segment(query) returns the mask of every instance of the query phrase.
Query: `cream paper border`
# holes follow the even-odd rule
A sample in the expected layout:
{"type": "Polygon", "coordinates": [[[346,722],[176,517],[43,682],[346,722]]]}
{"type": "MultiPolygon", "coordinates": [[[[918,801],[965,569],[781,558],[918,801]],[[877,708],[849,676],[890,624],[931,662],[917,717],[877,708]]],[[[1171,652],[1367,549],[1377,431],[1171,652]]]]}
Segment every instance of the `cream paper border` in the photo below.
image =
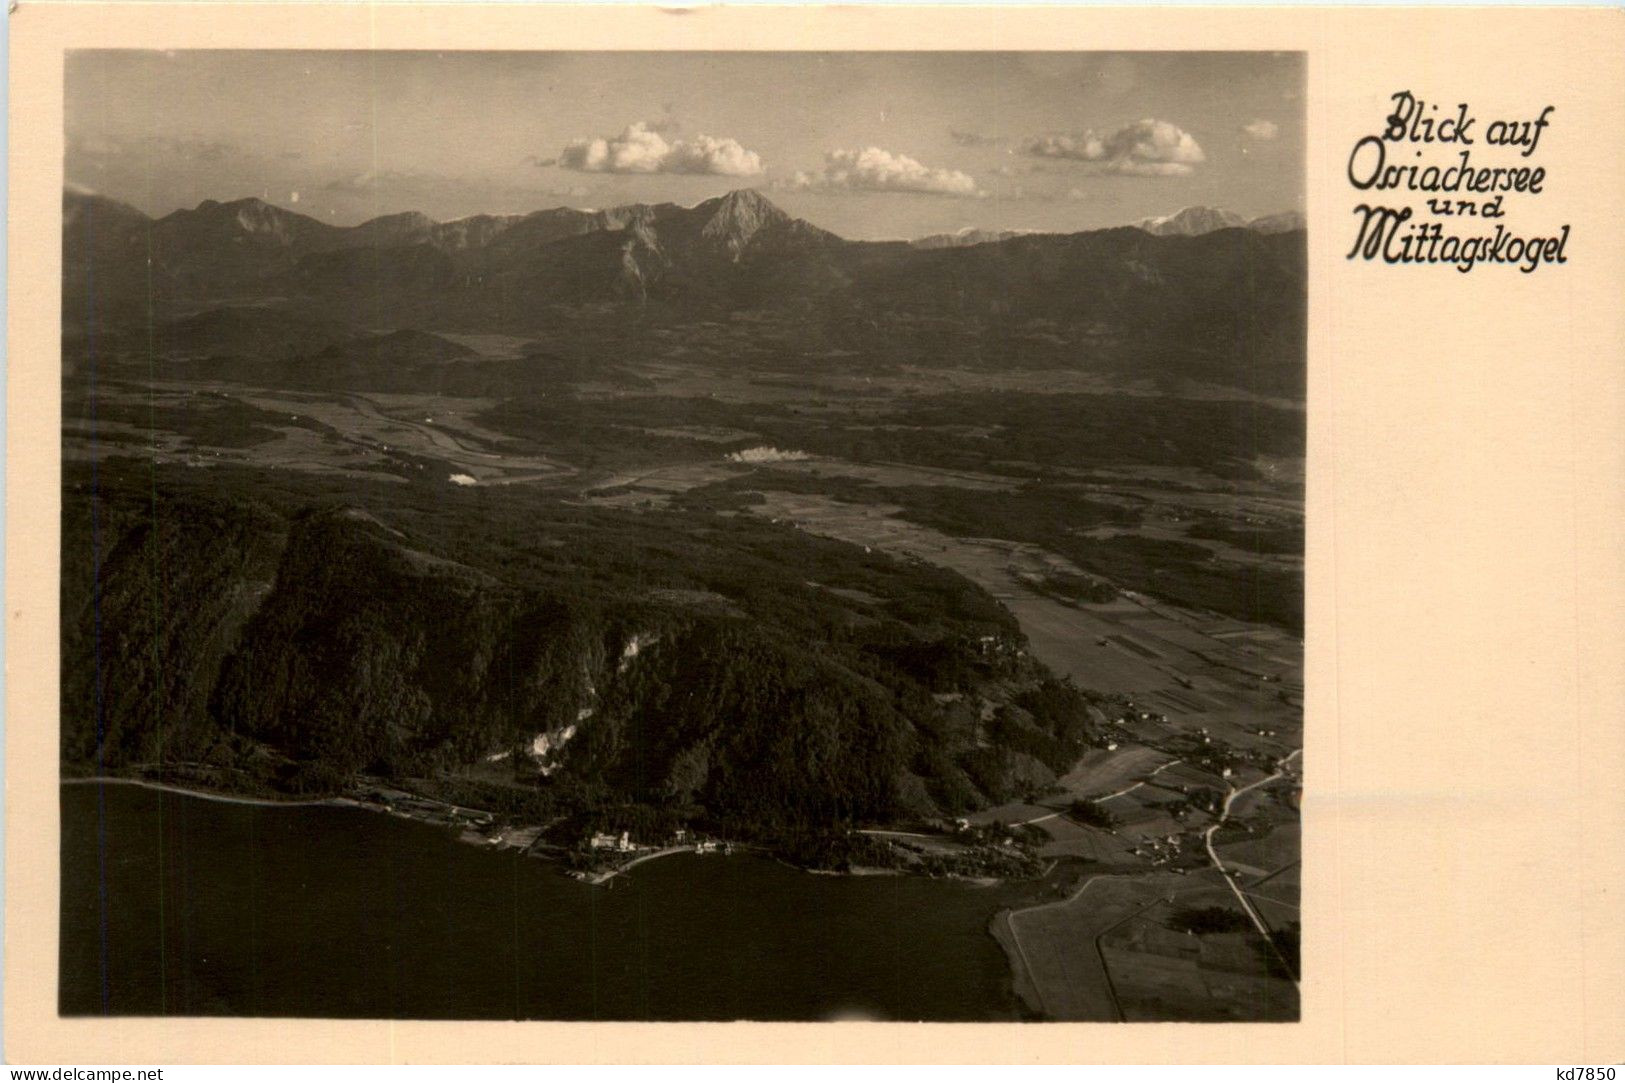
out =
{"type": "Polygon", "coordinates": [[[1625,520],[1625,152],[1625,17],[1603,10],[766,8],[663,11],[648,8],[24,4],[12,18],[6,744],[5,1056],[10,1063],[357,1062],[1614,1062],[1625,1056],[1625,608],[1620,527],[1625,520]],[[1311,284],[1303,1021],[1288,1025],[541,1024],[57,1018],[57,552],[59,529],[59,307],[63,49],[84,46],[163,48],[712,49],[1274,49],[1307,51],[1311,284]],[[1548,193],[1522,213],[1528,225],[1573,222],[1568,264],[1525,276],[1506,268],[1384,267],[1344,260],[1356,197],[1342,176],[1351,143],[1378,125],[1389,94],[1407,87],[1517,118],[1557,105],[1541,156],[1551,175],[1548,193]]]}

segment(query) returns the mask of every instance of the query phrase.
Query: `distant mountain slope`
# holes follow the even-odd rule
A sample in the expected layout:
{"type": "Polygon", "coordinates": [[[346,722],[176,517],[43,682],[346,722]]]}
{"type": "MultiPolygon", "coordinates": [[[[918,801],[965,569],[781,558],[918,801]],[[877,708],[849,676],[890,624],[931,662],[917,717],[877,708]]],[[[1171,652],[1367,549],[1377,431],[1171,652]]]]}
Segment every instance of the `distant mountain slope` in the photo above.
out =
{"type": "Polygon", "coordinates": [[[64,334],[79,330],[93,307],[104,326],[143,313],[149,284],[148,254],[151,246],[152,220],[134,207],[91,193],[68,189],[63,195],[62,280],[64,334]]]}
{"type": "Polygon", "coordinates": [[[387,364],[439,363],[474,356],[474,350],[436,335],[414,330],[404,329],[392,332],[360,338],[330,346],[318,355],[318,360],[342,361],[346,363],[387,364]]]}
{"type": "Polygon", "coordinates": [[[1136,228],[1160,236],[1197,236],[1223,229],[1246,226],[1246,219],[1231,211],[1210,207],[1194,206],[1185,208],[1173,214],[1142,219],[1134,224],[1136,228]]]}
{"type": "MultiPolygon", "coordinates": [[[[215,379],[277,388],[385,391],[439,390],[454,380],[447,369],[476,355],[469,348],[426,332],[404,329],[377,335],[350,334],[325,341],[320,347],[301,351],[241,351],[235,355],[194,353],[192,365],[183,360],[168,361],[167,370],[177,376],[215,379]]],[[[215,323],[222,315],[210,312],[201,317],[215,323]]]]}
{"type": "Polygon", "coordinates": [[[382,310],[393,309],[409,312],[420,307],[418,298],[450,289],[459,281],[459,264],[453,255],[428,242],[392,247],[338,247],[308,254],[289,267],[280,267],[254,284],[265,293],[303,297],[334,312],[358,318],[370,318],[382,310]]]}
{"type": "Polygon", "coordinates": [[[1252,229],[1231,213],[1196,207],[1130,228],[1070,234],[962,234],[916,242],[849,242],[784,212],[759,193],[747,189],[688,206],[640,203],[597,212],[559,208],[517,217],[480,216],[442,224],[416,214],[391,215],[344,229],[255,200],[205,204],[154,221],[113,202],[69,193],[64,238],[64,320],[73,327],[94,309],[106,323],[168,316],[222,299],[285,298],[334,318],[377,326],[530,332],[545,326],[550,312],[606,305],[637,305],[644,321],[683,323],[747,311],[776,313],[801,324],[788,341],[806,352],[831,351],[944,365],[1066,367],[1082,363],[1139,371],[1152,378],[1191,378],[1294,394],[1302,383],[1306,245],[1289,215],[1259,221],[1252,229]]]}
{"type": "Polygon", "coordinates": [[[930,235],[910,241],[912,247],[924,249],[959,247],[997,242],[1028,234],[1034,231],[1016,230],[986,230],[968,227],[955,232],[930,235]]]}
{"type": "Polygon", "coordinates": [[[1255,232],[1266,234],[1289,233],[1306,229],[1306,218],[1301,212],[1291,211],[1257,218],[1247,224],[1247,228],[1255,232]]]}
{"type": "Polygon", "coordinates": [[[135,207],[89,192],[72,188],[64,190],[63,208],[64,250],[81,260],[100,254],[106,256],[125,254],[125,249],[144,238],[153,221],[135,207]]]}
{"type": "Polygon", "coordinates": [[[430,242],[439,223],[420,212],[411,211],[369,219],[349,231],[349,236],[358,242],[357,247],[384,247],[407,246],[430,242]]]}
{"type": "Polygon", "coordinates": [[[157,328],[152,335],[152,346],[155,351],[181,356],[232,356],[283,358],[303,355],[323,350],[335,343],[352,338],[357,334],[355,329],[342,321],[304,314],[279,307],[259,306],[241,306],[212,309],[176,320],[157,328]]]}
{"type": "Polygon", "coordinates": [[[192,211],[178,211],[157,220],[152,226],[152,265],[156,278],[193,297],[229,293],[235,287],[264,277],[267,273],[291,267],[305,254],[337,246],[346,231],[251,197],[227,203],[205,201],[192,211]]]}

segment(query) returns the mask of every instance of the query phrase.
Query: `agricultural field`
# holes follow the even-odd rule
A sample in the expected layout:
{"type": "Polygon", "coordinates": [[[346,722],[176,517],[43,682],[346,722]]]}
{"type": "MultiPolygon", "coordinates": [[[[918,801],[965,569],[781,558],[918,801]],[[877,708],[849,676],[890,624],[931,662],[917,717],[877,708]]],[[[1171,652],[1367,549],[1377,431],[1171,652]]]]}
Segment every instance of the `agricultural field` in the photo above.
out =
{"type": "MultiPolygon", "coordinates": [[[[1068,900],[1007,913],[996,931],[1018,971],[1017,989],[1030,1005],[1052,1018],[1081,1021],[1159,1021],[1288,1020],[1296,1018],[1298,1003],[1293,977],[1224,888],[1212,886],[1212,873],[1183,876],[1094,877],[1068,900]]],[[[1297,920],[1296,909],[1281,903],[1265,902],[1282,930],[1297,920]]]]}
{"type": "Polygon", "coordinates": [[[1064,1021],[1119,1021],[1124,1018],[1098,940],[1115,926],[1163,900],[1179,881],[1165,876],[1092,878],[1068,900],[1008,913],[998,931],[1019,973],[1018,990],[1026,989],[1034,1007],[1048,1018],[1064,1021]]]}

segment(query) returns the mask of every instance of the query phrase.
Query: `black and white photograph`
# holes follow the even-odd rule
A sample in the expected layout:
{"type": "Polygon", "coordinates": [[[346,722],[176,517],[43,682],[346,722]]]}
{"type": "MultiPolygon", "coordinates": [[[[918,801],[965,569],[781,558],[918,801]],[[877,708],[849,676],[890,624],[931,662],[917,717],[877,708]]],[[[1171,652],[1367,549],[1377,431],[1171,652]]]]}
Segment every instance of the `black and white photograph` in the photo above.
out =
{"type": "Polygon", "coordinates": [[[1300,808],[1317,775],[1303,755],[1308,271],[1304,52],[809,52],[70,49],[65,54],[61,260],[60,871],[57,1013],[90,1016],[663,1022],[1288,1023],[1300,1020],[1300,890],[1327,870],[1301,861],[1300,808]]]}

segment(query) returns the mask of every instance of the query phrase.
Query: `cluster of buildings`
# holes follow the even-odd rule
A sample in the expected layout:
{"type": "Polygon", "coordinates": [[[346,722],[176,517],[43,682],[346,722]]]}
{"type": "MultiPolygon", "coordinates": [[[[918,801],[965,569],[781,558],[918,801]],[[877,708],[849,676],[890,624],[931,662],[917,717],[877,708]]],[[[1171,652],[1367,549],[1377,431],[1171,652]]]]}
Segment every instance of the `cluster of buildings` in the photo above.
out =
{"type": "Polygon", "coordinates": [[[1168,834],[1162,837],[1150,836],[1143,839],[1131,850],[1135,856],[1148,859],[1156,866],[1178,862],[1185,854],[1183,840],[1178,834],[1168,834]]]}
{"type": "Polygon", "coordinates": [[[637,846],[630,841],[629,831],[622,831],[618,836],[608,832],[599,832],[592,835],[590,841],[590,848],[594,850],[608,850],[620,853],[627,853],[636,850],[637,846]]]}
{"type": "MultiPolygon", "coordinates": [[[[624,830],[618,834],[611,832],[596,832],[590,837],[589,844],[591,850],[623,854],[631,853],[652,847],[636,843],[630,836],[630,832],[624,830]]],[[[695,854],[732,853],[731,845],[721,841],[706,839],[694,839],[692,843],[695,854]]],[[[669,849],[689,845],[689,832],[684,829],[678,829],[673,834],[669,849]]]]}

